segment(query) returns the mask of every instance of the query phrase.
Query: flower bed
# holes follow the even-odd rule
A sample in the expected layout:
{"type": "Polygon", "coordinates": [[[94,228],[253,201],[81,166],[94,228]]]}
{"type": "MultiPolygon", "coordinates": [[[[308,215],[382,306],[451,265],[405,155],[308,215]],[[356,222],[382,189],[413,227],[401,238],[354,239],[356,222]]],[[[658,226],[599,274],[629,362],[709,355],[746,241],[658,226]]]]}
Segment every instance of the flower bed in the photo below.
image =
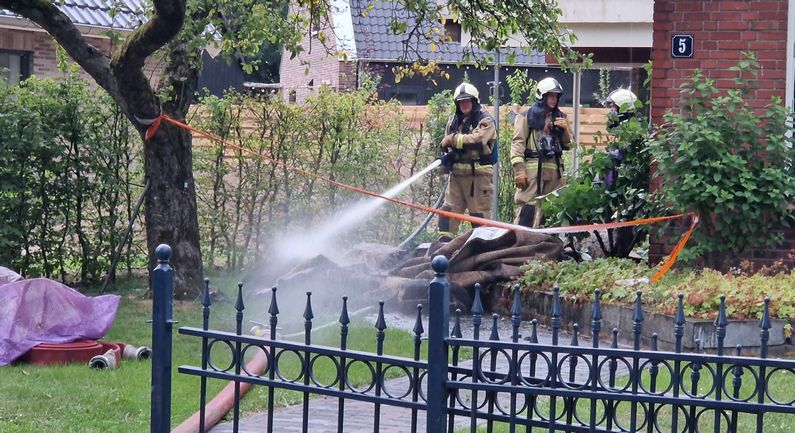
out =
{"type": "Polygon", "coordinates": [[[561,290],[561,295],[568,300],[578,302],[593,299],[594,289],[602,289],[602,302],[630,306],[635,300],[635,291],[643,291],[645,310],[668,315],[675,313],[677,294],[685,294],[685,314],[690,317],[714,319],[717,314],[721,294],[726,296],[727,312],[730,319],[740,320],[760,317],[765,296],[771,297],[771,316],[783,319],[795,318],[795,271],[784,271],[773,268],[754,274],[746,274],[739,268],[727,274],[708,269],[700,270],[671,271],[655,284],[649,281],[657,268],[625,259],[608,258],[579,263],[571,261],[559,262],[531,261],[523,267],[525,274],[519,279],[523,291],[549,291],[557,284],[561,290]]]}

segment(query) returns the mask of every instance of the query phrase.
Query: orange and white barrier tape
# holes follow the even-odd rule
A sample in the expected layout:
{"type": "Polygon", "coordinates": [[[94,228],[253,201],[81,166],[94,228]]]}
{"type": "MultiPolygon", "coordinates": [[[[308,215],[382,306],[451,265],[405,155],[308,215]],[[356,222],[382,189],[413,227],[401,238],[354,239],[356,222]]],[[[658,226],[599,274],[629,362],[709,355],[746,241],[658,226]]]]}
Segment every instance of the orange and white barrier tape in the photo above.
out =
{"type": "Polygon", "coordinates": [[[525,231],[546,234],[559,234],[589,232],[623,227],[644,225],[690,217],[691,225],[687,232],[681,238],[658,272],[652,277],[652,281],[658,281],[672,266],[694,231],[699,221],[698,215],[694,213],[680,214],[668,216],[648,218],[630,221],[547,228],[530,228],[514,224],[437,209],[419,204],[385,196],[365,189],[343,183],[300,168],[291,166],[281,161],[276,160],[225,140],[218,136],[198,129],[162,114],[149,127],[145,135],[146,139],[150,140],[164,121],[214,141],[222,143],[228,147],[246,153],[270,163],[283,167],[288,170],[355,192],[426,212],[479,225],[517,231],[525,231]]]}

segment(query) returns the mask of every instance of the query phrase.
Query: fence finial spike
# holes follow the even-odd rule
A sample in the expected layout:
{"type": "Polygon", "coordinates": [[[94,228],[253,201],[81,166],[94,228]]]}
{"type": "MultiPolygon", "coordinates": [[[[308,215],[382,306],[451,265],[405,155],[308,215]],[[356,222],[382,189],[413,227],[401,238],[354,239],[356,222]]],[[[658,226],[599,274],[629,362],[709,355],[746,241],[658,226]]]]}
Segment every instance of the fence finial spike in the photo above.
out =
{"type": "Polygon", "coordinates": [[[737,344],[735,348],[735,356],[741,356],[741,354],[743,347],[741,344],[737,344]]]}
{"type": "Polygon", "coordinates": [[[771,322],[769,309],[770,303],[770,298],[766,296],[764,300],[764,304],[763,313],[760,322],[760,328],[765,331],[769,330],[772,326],[771,322]]]}
{"type": "Polygon", "coordinates": [[[493,313],[495,314],[492,314],[492,326],[490,335],[489,340],[496,341],[500,340],[499,339],[498,324],[499,316],[497,313],[493,313]]]}
{"type": "Polygon", "coordinates": [[[720,328],[721,327],[725,327],[728,325],[728,321],[726,311],[726,296],[724,295],[719,296],[720,302],[718,315],[715,322],[715,326],[720,328]]]}
{"type": "Polygon", "coordinates": [[[268,313],[272,316],[276,316],[279,314],[279,310],[276,296],[277,288],[276,286],[275,286],[271,288],[272,293],[270,307],[269,305],[268,313]]]}
{"type": "Polygon", "coordinates": [[[599,347],[600,334],[601,330],[602,322],[603,317],[601,307],[601,289],[595,289],[594,294],[594,302],[592,312],[592,324],[591,328],[592,332],[592,344],[594,348],[599,347]]]}
{"type": "Polygon", "coordinates": [[[634,311],[633,318],[633,322],[640,323],[644,321],[644,315],[642,307],[642,293],[639,289],[636,293],[636,298],[634,311]]]}
{"type": "Polygon", "coordinates": [[[245,307],[244,304],[242,292],[243,284],[242,282],[238,282],[237,287],[238,285],[237,301],[236,299],[235,307],[237,311],[243,311],[245,307]]]}
{"type": "Polygon", "coordinates": [[[601,289],[596,289],[594,293],[594,304],[592,314],[592,318],[593,322],[600,321],[603,319],[601,308],[601,289]]]}
{"type": "Polygon", "coordinates": [[[205,278],[204,281],[205,284],[204,287],[202,305],[205,307],[210,307],[211,305],[210,288],[209,289],[210,283],[210,282],[209,278],[205,278]]]}
{"type": "Polygon", "coordinates": [[[572,327],[572,339],[570,345],[571,346],[576,348],[579,344],[578,338],[579,330],[579,325],[575,323],[572,327]]]}
{"type": "Polygon", "coordinates": [[[306,302],[305,309],[303,315],[303,316],[306,321],[311,321],[314,317],[313,311],[312,309],[311,298],[312,292],[307,290],[306,295],[306,302]]]}
{"type": "Polygon", "coordinates": [[[531,343],[536,344],[537,344],[539,340],[538,339],[537,327],[538,323],[537,319],[533,319],[531,322],[531,336],[526,339],[531,343]]]}
{"type": "Polygon", "coordinates": [[[338,321],[341,325],[345,325],[346,326],[350,324],[350,318],[349,316],[347,303],[348,299],[348,297],[343,295],[342,300],[343,301],[341,313],[338,321]]]}
{"type": "Polygon", "coordinates": [[[471,311],[474,315],[482,315],[484,311],[481,299],[481,287],[480,283],[476,283],[474,286],[475,291],[473,303],[471,311]]]}
{"type": "Polygon", "coordinates": [[[651,339],[651,350],[654,351],[658,351],[658,335],[656,332],[652,334],[651,339]]]}
{"type": "Polygon", "coordinates": [[[445,256],[441,255],[437,255],[432,259],[431,266],[437,277],[443,277],[445,273],[449,267],[449,261],[445,256]]]}
{"type": "Polygon", "coordinates": [[[521,317],[521,311],[522,313],[521,304],[520,284],[515,284],[513,288],[514,288],[514,296],[513,303],[511,311],[512,316],[517,317],[521,317]]]}
{"type": "MultiPolygon", "coordinates": [[[[417,304],[417,314],[414,326],[413,331],[416,336],[421,336],[424,332],[424,328],[422,322],[422,308],[423,308],[422,304],[417,304]]],[[[456,310],[459,311],[461,310],[456,310]]]]}
{"type": "Polygon", "coordinates": [[[675,324],[679,326],[683,326],[686,322],[684,310],[683,303],[684,294],[679,293],[677,297],[678,298],[677,305],[677,309],[675,319],[675,324]]]}
{"type": "Polygon", "coordinates": [[[377,320],[375,326],[375,328],[379,331],[384,331],[387,327],[384,315],[384,302],[385,301],[381,300],[377,303],[379,303],[379,310],[377,320]]]}
{"type": "Polygon", "coordinates": [[[618,348],[618,336],[619,332],[618,328],[613,328],[612,331],[612,335],[611,348],[618,348]]]}
{"type": "Polygon", "coordinates": [[[172,248],[167,244],[161,244],[156,247],[155,254],[160,264],[165,264],[169,262],[172,255],[172,248]]]}
{"type": "Polygon", "coordinates": [[[550,316],[553,318],[560,318],[561,316],[560,290],[559,286],[555,285],[553,292],[553,303],[550,316]]]}
{"type": "Polygon", "coordinates": [[[461,321],[461,316],[462,312],[461,309],[456,309],[455,312],[455,316],[453,328],[451,334],[452,338],[462,338],[461,321]]]}

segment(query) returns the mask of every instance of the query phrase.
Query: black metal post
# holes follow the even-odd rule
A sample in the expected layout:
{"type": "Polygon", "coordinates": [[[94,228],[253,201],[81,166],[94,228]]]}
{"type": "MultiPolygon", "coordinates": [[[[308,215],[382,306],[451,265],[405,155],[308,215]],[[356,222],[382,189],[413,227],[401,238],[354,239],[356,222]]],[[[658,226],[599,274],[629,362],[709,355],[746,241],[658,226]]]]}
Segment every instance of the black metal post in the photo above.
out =
{"type": "MultiPolygon", "coordinates": [[[[242,335],[243,312],[245,308],[242,292],[242,282],[239,281],[237,297],[235,305],[236,315],[236,335],[242,335]]],[[[234,397],[235,399],[233,409],[233,432],[238,433],[239,429],[240,413],[240,388],[241,382],[236,380],[234,383],[234,397]]],[[[244,361],[243,356],[242,343],[238,340],[235,344],[235,372],[236,378],[239,378],[242,370],[244,361]]]]}
{"type": "Polygon", "coordinates": [[[172,326],[175,322],[172,319],[173,289],[173,270],[168,263],[172,253],[171,247],[165,244],[160,244],[156,249],[158,264],[153,273],[152,282],[153,304],[152,327],[152,372],[151,403],[151,418],[150,427],[151,433],[166,433],[170,432],[171,412],[172,326]]]}
{"type": "MultiPolygon", "coordinates": [[[[461,327],[461,316],[462,312],[461,309],[456,309],[454,322],[450,338],[459,339],[463,338],[461,327]]],[[[449,404],[448,408],[455,408],[458,400],[458,390],[451,390],[449,397],[449,404]]],[[[457,368],[459,361],[459,355],[460,347],[456,346],[452,348],[452,366],[457,368]]],[[[455,415],[451,412],[448,416],[448,424],[447,433],[455,433],[455,415]]],[[[454,370],[451,374],[451,380],[453,381],[457,380],[457,375],[454,370]]],[[[414,430],[412,433],[416,433],[414,430]]]]}
{"type": "MultiPolygon", "coordinates": [[[[715,322],[716,330],[716,334],[718,342],[717,356],[724,356],[724,342],[727,332],[728,320],[726,312],[725,296],[721,294],[720,299],[719,313],[715,322]]],[[[715,401],[721,401],[724,390],[723,369],[723,364],[719,362],[716,367],[715,382],[715,401]]],[[[714,433],[721,433],[721,411],[715,408],[714,415],[714,433]]]]}
{"type": "MultiPolygon", "coordinates": [[[[350,319],[347,305],[348,297],[343,295],[342,300],[343,302],[340,317],[338,321],[340,324],[340,349],[341,351],[339,371],[337,377],[339,385],[339,390],[344,393],[345,390],[346,376],[345,372],[348,364],[344,353],[347,349],[347,341],[349,330],[350,319]]],[[[343,433],[344,429],[345,400],[343,396],[338,399],[338,410],[337,433],[343,433]]]]}
{"type": "MultiPolygon", "coordinates": [[[[383,356],[383,352],[385,336],[385,330],[387,327],[384,315],[384,302],[382,299],[379,303],[379,311],[375,326],[376,330],[376,340],[377,344],[376,353],[379,358],[383,356]]],[[[384,370],[383,363],[377,360],[376,365],[375,397],[381,397],[382,391],[382,385],[384,382],[384,370]]],[[[380,432],[381,406],[380,402],[376,399],[374,406],[374,424],[373,432],[380,432]]]]}
{"type": "Polygon", "coordinates": [[[446,383],[447,375],[448,348],[445,340],[449,337],[449,308],[450,292],[449,285],[444,275],[449,265],[448,259],[443,256],[436,256],[432,261],[432,267],[436,275],[429,285],[429,318],[428,341],[427,410],[426,433],[443,433],[445,429],[447,397],[446,383]]]}
{"type": "MultiPolygon", "coordinates": [[[[632,362],[632,378],[631,391],[634,396],[638,394],[641,371],[639,363],[640,361],[638,352],[641,348],[641,338],[644,316],[642,305],[642,292],[637,290],[636,295],[635,310],[633,316],[633,332],[634,336],[633,349],[634,350],[632,362]]],[[[637,402],[633,400],[630,404],[630,431],[637,431],[638,427],[638,409],[637,402]]]]}
{"type": "MultiPolygon", "coordinates": [[[[278,323],[278,316],[280,312],[278,306],[276,294],[278,287],[272,287],[271,302],[268,311],[270,317],[269,326],[269,338],[272,343],[276,339],[276,331],[278,323]]],[[[273,422],[273,412],[274,407],[275,391],[273,387],[268,387],[268,399],[267,408],[268,412],[267,421],[267,433],[274,433],[273,422]]],[[[270,345],[268,352],[268,377],[272,382],[275,378],[276,362],[276,346],[270,345]]]]}
{"type": "MultiPolygon", "coordinates": [[[[592,347],[595,349],[599,348],[599,340],[603,316],[601,310],[601,289],[596,289],[594,295],[594,305],[592,311],[592,347]]],[[[592,356],[590,374],[590,388],[592,392],[596,392],[599,388],[599,382],[598,378],[600,373],[598,355],[596,352],[592,356]]],[[[597,419],[597,399],[590,399],[589,427],[589,432],[592,433],[596,431],[597,419]]],[[[604,400],[605,407],[610,404],[610,400],[604,400]]]]}
{"type": "MultiPolygon", "coordinates": [[[[205,433],[206,399],[207,377],[203,376],[200,379],[200,400],[199,433],[205,433]]],[[[209,331],[209,321],[211,301],[209,290],[209,279],[205,279],[205,286],[202,303],[203,320],[202,331],[209,331]]],[[[206,372],[209,358],[208,348],[209,342],[207,336],[202,336],[202,370],[206,372]]]]}
{"type": "MultiPolygon", "coordinates": [[[[473,340],[480,340],[480,330],[482,319],[482,315],[484,311],[481,299],[481,286],[477,282],[474,287],[475,289],[475,294],[472,308],[473,340]]],[[[478,389],[474,387],[471,391],[470,414],[470,432],[475,433],[477,430],[478,417],[477,419],[478,409],[478,389]]],[[[473,359],[471,379],[473,384],[478,383],[480,373],[480,352],[479,347],[473,347],[473,359]]]]}
{"type": "MultiPolygon", "coordinates": [[[[311,344],[311,333],[313,325],[312,321],[314,317],[311,301],[311,291],[306,291],[306,306],[303,314],[304,320],[304,344],[308,347],[304,353],[303,368],[302,376],[305,389],[308,389],[310,383],[311,365],[311,354],[309,347],[311,344]]],[[[302,407],[303,411],[302,422],[302,433],[308,433],[309,406],[310,396],[309,391],[303,391],[303,402],[302,407]]]]}
{"type": "MultiPolygon", "coordinates": [[[[419,362],[421,354],[422,335],[424,332],[424,328],[422,322],[422,304],[417,304],[417,315],[413,329],[414,339],[414,360],[419,362]]],[[[414,386],[412,386],[412,402],[417,402],[419,399],[419,381],[420,369],[415,367],[412,371],[412,379],[414,386]]],[[[417,433],[417,417],[418,413],[417,409],[412,409],[411,416],[411,433],[417,433]]],[[[453,350],[457,351],[457,348],[453,350]]]]}

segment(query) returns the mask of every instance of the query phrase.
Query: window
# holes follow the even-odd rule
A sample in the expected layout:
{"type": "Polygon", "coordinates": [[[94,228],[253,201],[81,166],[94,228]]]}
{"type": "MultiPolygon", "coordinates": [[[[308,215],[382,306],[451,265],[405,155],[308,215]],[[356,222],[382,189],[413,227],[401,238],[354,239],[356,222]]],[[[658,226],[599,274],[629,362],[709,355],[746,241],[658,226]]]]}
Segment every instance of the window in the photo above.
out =
{"type": "Polygon", "coordinates": [[[452,42],[456,42],[461,43],[461,23],[449,19],[444,22],[444,28],[445,36],[448,36],[452,42]]]}
{"type": "Polygon", "coordinates": [[[386,98],[388,100],[394,100],[398,101],[402,105],[407,105],[412,106],[419,105],[419,98],[416,92],[402,90],[398,90],[387,93],[386,98]]]}
{"type": "Polygon", "coordinates": [[[30,54],[25,52],[9,51],[0,50],[0,77],[8,83],[16,85],[30,76],[30,54]]]}

